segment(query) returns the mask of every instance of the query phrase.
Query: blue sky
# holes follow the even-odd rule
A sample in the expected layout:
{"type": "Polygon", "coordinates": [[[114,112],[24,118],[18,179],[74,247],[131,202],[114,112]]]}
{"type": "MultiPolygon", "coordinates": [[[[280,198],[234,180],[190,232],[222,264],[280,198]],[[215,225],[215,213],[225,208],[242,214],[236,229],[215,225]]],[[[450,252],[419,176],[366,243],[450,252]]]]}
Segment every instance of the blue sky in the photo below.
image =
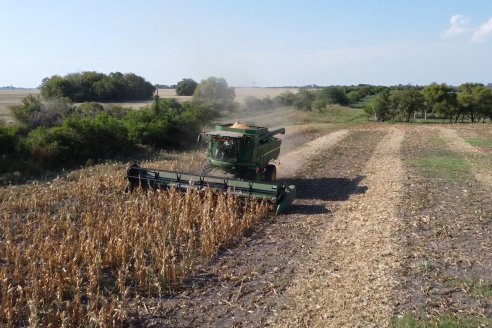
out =
{"type": "Polygon", "coordinates": [[[427,84],[433,82],[456,84],[471,82],[492,83],[492,0],[378,1],[374,0],[314,1],[213,1],[154,1],[148,0],[134,1],[94,0],[78,1],[5,1],[0,2],[0,86],[9,85],[28,87],[38,86],[43,78],[52,75],[91,70],[107,73],[114,71],[135,72],[153,83],[173,84],[188,76],[198,81],[209,76],[223,77],[233,86],[274,86],[316,84],[322,85],[367,83],[388,85],[393,84],[427,84]]]}

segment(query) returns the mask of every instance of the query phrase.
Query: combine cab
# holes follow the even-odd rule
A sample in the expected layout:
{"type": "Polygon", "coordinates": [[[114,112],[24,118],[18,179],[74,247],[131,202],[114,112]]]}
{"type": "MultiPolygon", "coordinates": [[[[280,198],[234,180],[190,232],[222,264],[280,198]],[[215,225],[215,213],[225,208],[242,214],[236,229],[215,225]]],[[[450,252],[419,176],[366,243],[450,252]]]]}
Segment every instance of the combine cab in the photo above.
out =
{"type": "Polygon", "coordinates": [[[295,186],[287,186],[281,183],[275,183],[276,175],[276,166],[271,162],[279,157],[281,140],[273,136],[285,133],[285,128],[269,131],[266,127],[248,126],[240,123],[216,125],[214,130],[200,135],[199,139],[208,138],[207,160],[203,166],[199,175],[160,170],[142,168],[134,164],[127,172],[127,177],[129,181],[129,191],[136,187],[160,189],[174,187],[180,190],[210,188],[249,198],[264,199],[277,204],[277,213],[285,212],[295,198],[295,186]]]}

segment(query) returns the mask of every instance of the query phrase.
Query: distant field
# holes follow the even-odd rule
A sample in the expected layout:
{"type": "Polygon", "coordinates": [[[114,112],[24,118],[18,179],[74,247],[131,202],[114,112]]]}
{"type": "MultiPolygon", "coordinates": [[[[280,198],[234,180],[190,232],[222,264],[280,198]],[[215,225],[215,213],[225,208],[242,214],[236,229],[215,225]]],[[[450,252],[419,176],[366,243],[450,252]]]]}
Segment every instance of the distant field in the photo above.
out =
{"type": "MultiPolygon", "coordinates": [[[[0,90],[0,119],[9,122],[13,121],[10,116],[9,106],[17,104],[21,102],[22,98],[30,94],[37,95],[41,92],[37,89],[28,89],[24,90],[0,90]]],[[[273,98],[286,91],[297,92],[297,89],[293,88],[246,88],[239,87],[235,88],[236,96],[235,100],[238,102],[243,103],[247,96],[253,96],[259,98],[263,98],[268,96],[273,98]]],[[[187,96],[177,96],[174,89],[160,89],[158,90],[160,98],[174,98],[180,101],[186,101],[191,99],[193,97],[187,96]]],[[[106,104],[112,104],[119,105],[126,107],[140,108],[148,105],[152,103],[152,99],[145,101],[112,102],[106,104]]]]}
{"type": "Polygon", "coordinates": [[[284,92],[289,91],[295,93],[299,90],[295,88],[254,88],[240,87],[236,87],[235,90],[236,96],[235,100],[238,102],[243,103],[245,98],[248,96],[253,96],[259,98],[263,98],[268,96],[272,98],[277,96],[284,92]]]}
{"type": "Polygon", "coordinates": [[[22,98],[30,94],[39,95],[39,89],[26,89],[24,90],[0,90],[0,121],[3,119],[8,122],[12,121],[11,120],[9,106],[17,104],[21,102],[22,98]]]}
{"type": "MultiPolygon", "coordinates": [[[[295,93],[299,89],[293,88],[262,88],[240,87],[236,87],[235,90],[236,98],[235,96],[235,101],[242,103],[247,96],[253,96],[259,98],[263,98],[268,96],[273,98],[284,92],[289,91],[295,93]]],[[[159,96],[162,98],[175,98],[179,100],[188,100],[192,98],[187,96],[176,96],[175,89],[159,89],[159,96]]]]}

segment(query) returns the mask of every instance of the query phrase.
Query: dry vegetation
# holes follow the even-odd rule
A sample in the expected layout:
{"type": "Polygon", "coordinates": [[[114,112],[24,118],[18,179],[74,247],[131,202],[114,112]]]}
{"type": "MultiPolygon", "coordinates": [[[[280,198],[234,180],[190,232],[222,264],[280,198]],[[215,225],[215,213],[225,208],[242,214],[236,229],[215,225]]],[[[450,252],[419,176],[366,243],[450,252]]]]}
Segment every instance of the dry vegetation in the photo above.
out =
{"type": "Polygon", "coordinates": [[[234,241],[266,215],[267,205],[252,201],[244,202],[224,194],[216,194],[210,191],[181,193],[174,191],[124,194],[124,167],[116,165],[108,165],[82,171],[83,176],[72,175],[72,181],[57,179],[46,185],[34,185],[22,187],[12,187],[0,190],[0,325],[13,326],[119,326],[131,320],[143,297],[165,295],[192,272],[196,264],[214,255],[223,247],[234,241]]]}
{"type": "Polygon", "coordinates": [[[0,121],[11,122],[10,112],[9,107],[13,105],[19,104],[23,98],[31,94],[36,95],[40,94],[38,89],[25,89],[23,90],[0,90],[0,121]]]}

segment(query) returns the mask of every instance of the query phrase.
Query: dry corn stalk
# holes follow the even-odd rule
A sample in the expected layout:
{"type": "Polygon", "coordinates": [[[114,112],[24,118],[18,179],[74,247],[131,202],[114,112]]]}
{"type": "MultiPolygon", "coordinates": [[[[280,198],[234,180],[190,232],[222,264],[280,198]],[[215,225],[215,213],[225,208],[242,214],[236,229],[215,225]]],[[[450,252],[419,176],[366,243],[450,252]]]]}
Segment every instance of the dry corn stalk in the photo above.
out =
{"type": "Polygon", "coordinates": [[[136,192],[132,194],[124,194],[123,168],[100,170],[93,176],[73,181],[54,180],[51,184],[0,189],[0,325],[13,326],[121,326],[128,319],[131,304],[136,298],[162,295],[192,272],[197,258],[210,258],[221,248],[234,241],[266,215],[268,205],[251,201],[244,202],[225,194],[217,194],[211,191],[180,193],[176,191],[136,192]]]}

